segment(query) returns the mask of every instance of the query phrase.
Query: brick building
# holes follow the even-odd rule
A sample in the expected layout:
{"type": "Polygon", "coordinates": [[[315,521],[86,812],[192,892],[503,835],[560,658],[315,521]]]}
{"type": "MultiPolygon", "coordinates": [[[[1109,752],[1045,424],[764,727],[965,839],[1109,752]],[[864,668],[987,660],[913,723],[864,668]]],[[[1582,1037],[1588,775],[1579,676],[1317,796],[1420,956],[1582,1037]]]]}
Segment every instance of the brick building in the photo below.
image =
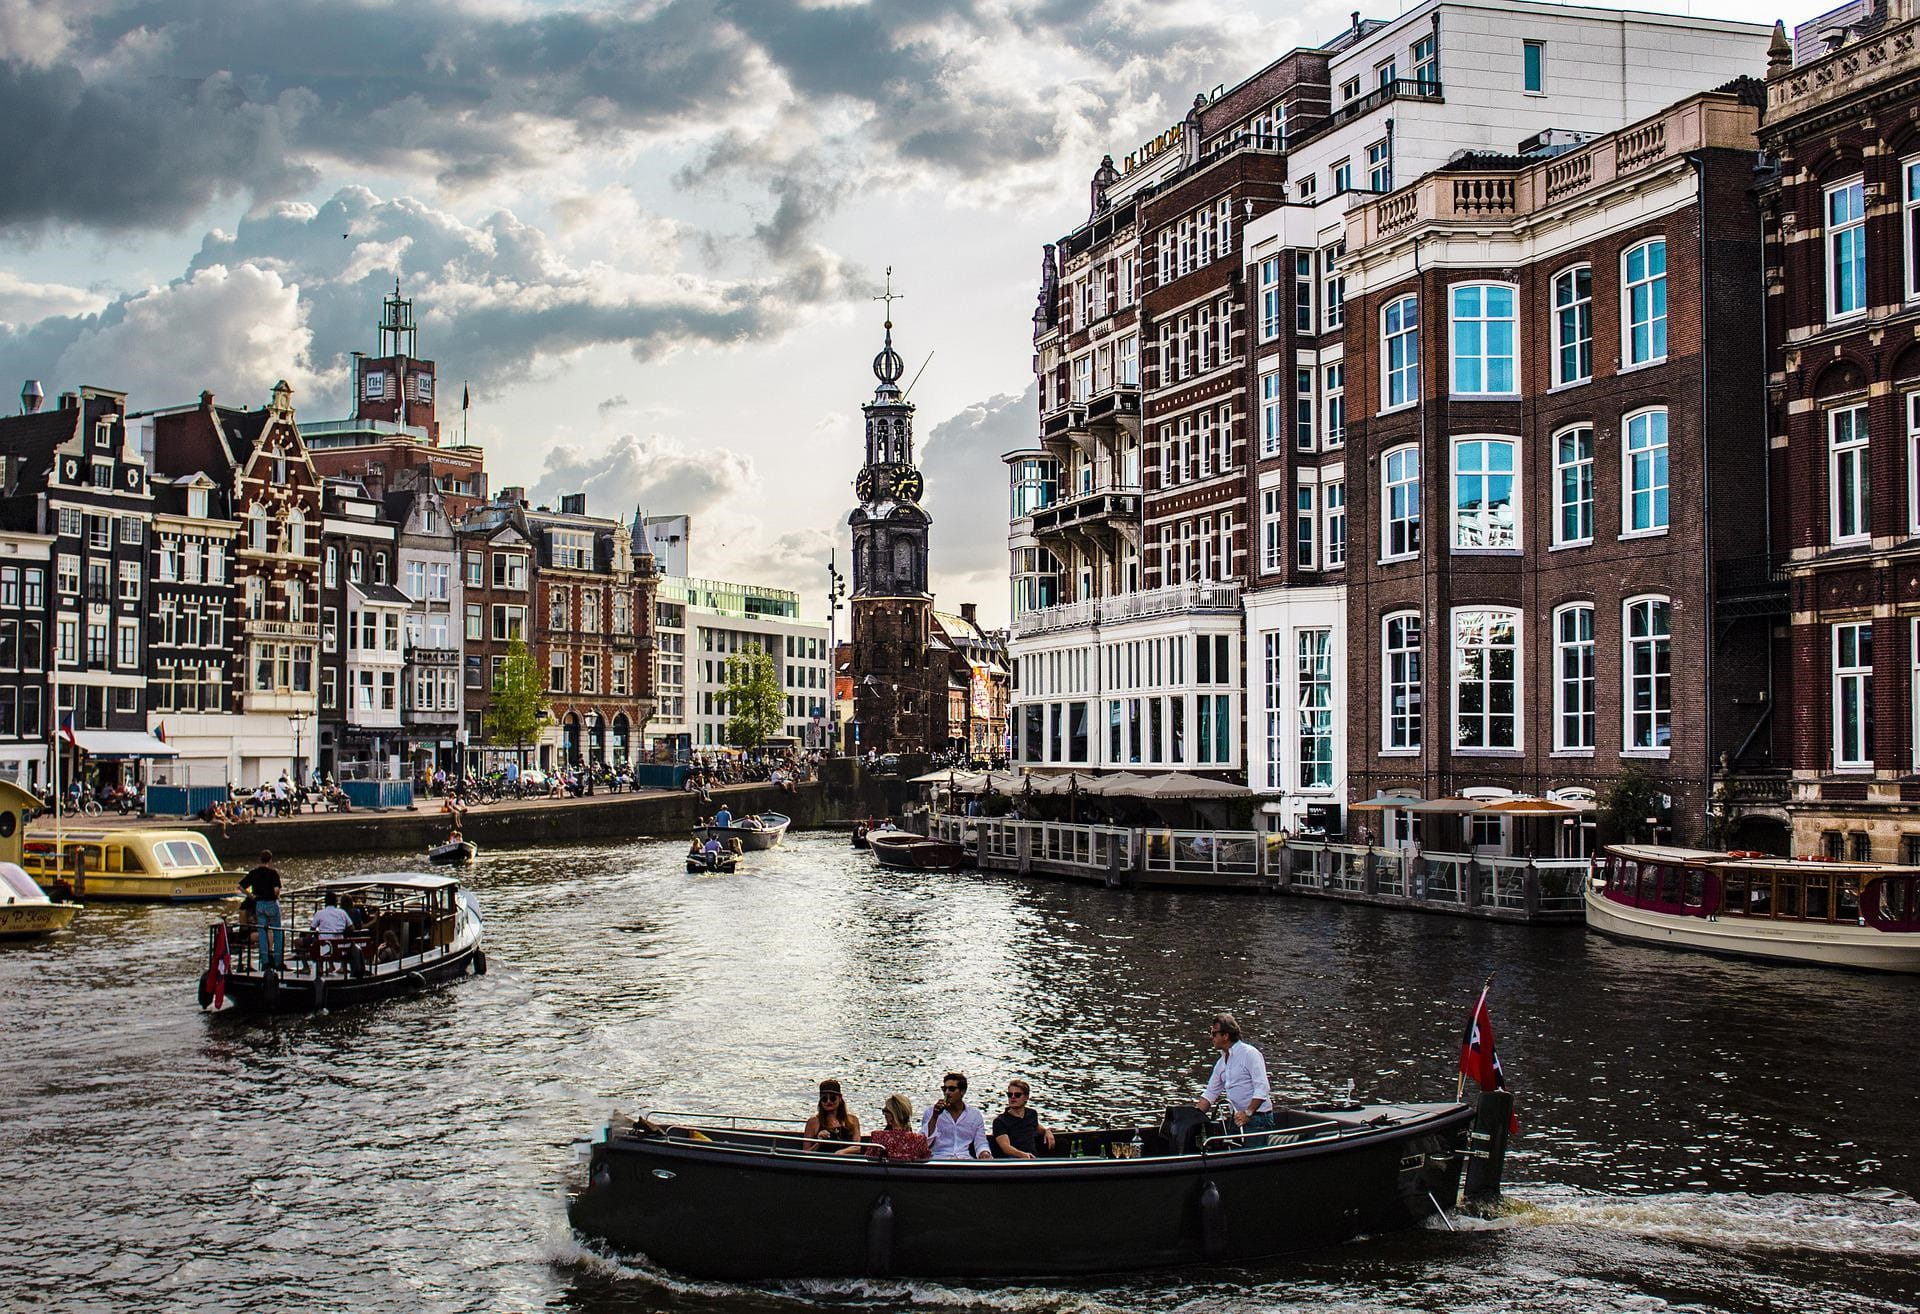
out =
{"type": "MultiPolygon", "coordinates": [[[[1752,199],[1759,83],[1691,97],[1653,116],[1572,148],[1535,157],[1469,156],[1348,213],[1345,238],[1347,438],[1347,500],[1354,545],[1346,567],[1348,782],[1355,797],[1393,791],[1429,798],[1516,793],[1589,803],[1628,766],[1641,766],[1669,798],[1659,822],[1676,841],[1705,842],[1713,763],[1753,733],[1767,676],[1768,612],[1745,587],[1747,564],[1766,557],[1761,380],[1758,223],[1752,199]],[[1718,606],[1716,581],[1723,565],[1736,586],[1718,606]]],[[[1483,815],[1464,838],[1475,848],[1512,851],[1508,821],[1483,815]]],[[[1580,856],[1587,841],[1579,826],[1556,828],[1557,856],[1580,856]]],[[[1394,811],[1386,823],[1408,838],[1416,814],[1394,811]]],[[[1451,832],[1425,840],[1453,848],[1451,832]]]]}
{"type": "Polygon", "coordinates": [[[1790,589],[1791,614],[1775,653],[1782,689],[1768,734],[1780,745],[1779,773],[1767,773],[1765,759],[1743,754],[1725,780],[1726,809],[1742,833],[1793,853],[1920,862],[1920,582],[1909,568],[1920,533],[1920,131],[1920,12],[1909,0],[1852,5],[1801,26],[1792,42],[1776,36],[1759,139],[1779,166],[1760,194],[1765,221],[1771,463],[1766,467],[1775,547],[1790,589]]]}

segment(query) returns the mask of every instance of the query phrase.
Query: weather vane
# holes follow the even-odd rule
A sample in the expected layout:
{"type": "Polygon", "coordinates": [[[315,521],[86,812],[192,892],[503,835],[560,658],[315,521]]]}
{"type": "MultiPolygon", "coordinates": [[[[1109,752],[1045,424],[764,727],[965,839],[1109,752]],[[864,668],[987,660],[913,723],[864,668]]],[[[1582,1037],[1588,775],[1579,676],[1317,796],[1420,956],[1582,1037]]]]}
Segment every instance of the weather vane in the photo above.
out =
{"type": "Polygon", "coordinates": [[[881,295],[875,296],[870,299],[885,301],[886,305],[886,318],[888,327],[891,327],[891,302],[896,299],[904,299],[904,294],[894,294],[891,290],[891,268],[889,264],[886,268],[885,292],[881,295]]]}

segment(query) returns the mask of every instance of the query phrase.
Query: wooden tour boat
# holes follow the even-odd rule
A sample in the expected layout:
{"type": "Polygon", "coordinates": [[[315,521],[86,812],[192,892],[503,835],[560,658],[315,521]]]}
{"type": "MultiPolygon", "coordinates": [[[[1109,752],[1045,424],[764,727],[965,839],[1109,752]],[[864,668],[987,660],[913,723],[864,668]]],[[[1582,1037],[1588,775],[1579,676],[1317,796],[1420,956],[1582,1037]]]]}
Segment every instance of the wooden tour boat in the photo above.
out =
{"type": "Polygon", "coordinates": [[[69,926],[83,907],[79,903],[52,900],[39,887],[23,868],[11,862],[0,862],[0,939],[26,939],[52,934],[69,926]]]}
{"type": "Polygon", "coordinates": [[[722,827],[708,825],[696,827],[694,832],[703,839],[717,836],[724,843],[737,838],[746,851],[760,851],[772,849],[781,843],[792,820],[787,815],[771,812],[758,813],[759,825],[744,824],[749,818],[735,818],[730,826],[722,827]]]}
{"type": "Polygon", "coordinates": [[[1597,932],[1622,939],[1735,956],[1893,972],[1920,973],[1920,867],[1786,858],[1649,845],[1610,845],[1595,858],[1586,896],[1586,924],[1597,932]]]}
{"type": "Polygon", "coordinates": [[[950,841],[926,837],[903,831],[875,831],[868,836],[869,848],[881,866],[903,870],[951,870],[963,866],[968,858],[963,846],[950,841]]]}
{"type": "Polygon", "coordinates": [[[332,879],[282,900],[283,967],[262,968],[258,929],[226,920],[208,927],[208,971],[199,984],[201,1007],[217,1005],[223,994],[227,1007],[258,1011],[307,1011],[375,1001],[486,969],[478,902],[450,875],[394,873],[332,879]],[[307,927],[328,894],[350,897],[369,914],[364,924],[338,936],[322,937],[307,927]]]}
{"type": "Polygon", "coordinates": [[[81,900],[185,902],[238,898],[240,873],[224,869],[205,836],[191,830],[68,828],[57,834],[35,830],[25,842],[21,865],[48,891],[61,884],[81,900]]]}
{"type": "Polygon", "coordinates": [[[688,1276],[723,1279],[906,1277],[1025,1279],[1252,1260],[1418,1224],[1455,1201],[1472,1134],[1489,1136],[1489,1167],[1472,1170],[1487,1196],[1496,1197],[1509,1101],[1484,1102],[1477,1128],[1473,1109],[1461,1104],[1353,1104],[1280,1109],[1276,1133],[1210,1135],[1197,1108],[1172,1109],[1156,1124],[1057,1133],[1054,1149],[1039,1160],[901,1162],[809,1149],[797,1124],[732,1116],[653,1114],[625,1126],[604,1128],[587,1150],[586,1185],[573,1194],[569,1214],[575,1229],[688,1276]]]}

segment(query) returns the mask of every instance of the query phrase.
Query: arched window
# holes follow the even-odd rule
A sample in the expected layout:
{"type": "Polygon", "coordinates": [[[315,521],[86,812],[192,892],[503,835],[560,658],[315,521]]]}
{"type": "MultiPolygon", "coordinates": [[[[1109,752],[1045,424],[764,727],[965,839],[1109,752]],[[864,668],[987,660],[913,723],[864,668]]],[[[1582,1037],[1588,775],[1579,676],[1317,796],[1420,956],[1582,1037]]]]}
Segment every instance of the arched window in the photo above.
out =
{"type": "Polygon", "coordinates": [[[1451,392],[1458,396],[1509,396],[1518,391],[1517,352],[1517,289],[1510,284],[1457,284],[1450,291],[1451,392]]]}
{"type": "Polygon", "coordinates": [[[1629,750],[1667,751],[1671,741],[1670,602],[1665,596],[1648,596],[1628,599],[1624,605],[1624,644],[1623,665],[1626,688],[1626,745],[1629,750]]]}
{"type": "Polygon", "coordinates": [[[1420,548],[1421,497],[1420,456],[1418,447],[1409,446],[1388,450],[1381,459],[1382,483],[1382,556],[1390,559],[1414,556],[1420,548]]]}
{"type": "Polygon", "coordinates": [[[1460,608],[1453,612],[1454,749],[1477,751],[1519,751],[1522,731],[1519,611],[1501,608],[1460,608]]]}
{"type": "Polygon", "coordinates": [[[1517,442],[1509,438],[1457,438],[1453,453],[1453,547],[1457,550],[1509,550],[1519,547],[1518,459],[1517,442]]]}
{"type": "Polygon", "coordinates": [[[1418,613],[1406,612],[1387,616],[1383,622],[1383,667],[1382,748],[1388,752],[1416,751],[1421,747],[1423,735],[1422,660],[1422,623],[1418,613]]]}
{"type": "Polygon", "coordinates": [[[1553,616],[1555,703],[1554,748],[1559,751],[1592,750],[1595,746],[1595,680],[1594,607],[1587,602],[1558,607],[1553,616]]]}

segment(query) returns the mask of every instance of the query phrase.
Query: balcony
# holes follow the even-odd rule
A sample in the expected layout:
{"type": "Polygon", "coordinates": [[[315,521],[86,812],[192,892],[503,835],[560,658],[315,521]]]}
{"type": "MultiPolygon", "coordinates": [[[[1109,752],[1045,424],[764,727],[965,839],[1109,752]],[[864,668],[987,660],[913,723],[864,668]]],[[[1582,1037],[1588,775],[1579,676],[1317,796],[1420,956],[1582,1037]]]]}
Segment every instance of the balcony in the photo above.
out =
{"type": "Polygon", "coordinates": [[[459,649],[423,647],[409,645],[405,650],[405,660],[408,665],[431,667],[458,667],[461,663],[461,653],[459,649]]]}
{"type": "Polygon", "coordinates": [[[1438,80],[1395,79],[1363,95],[1342,105],[1325,117],[1291,136],[1287,144],[1293,151],[1316,139],[1397,100],[1409,100],[1441,104],[1444,100],[1442,84],[1438,80]]]}
{"type": "Polygon", "coordinates": [[[1111,487],[1057,502],[1035,511],[1031,518],[1031,533],[1044,542],[1050,538],[1073,540],[1076,545],[1104,554],[1117,553],[1122,541],[1138,546],[1140,533],[1141,495],[1137,486],[1111,487]]]}
{"type": "Polygon", "coordinates": [[[1788,575],[1784,560],[1768,555],[1761,555],[1715,562],[1713,575],[1715,616],[1723,620],[1776,616],[1782,616],[1788,613],[1788,575]]]}
{"type": "Polygon", "coordinates": [[[319,622],[291,622],[248,617],[244,621],[244,634],[251,639],[317,643],[319,636],[319,622]]]}
{"type": "Polygon", "coordinates": [[[1055,606],[1026,613],[1014,620],[1014,634],[1021,638],[1073,629],[1174,615],[1213,613],[1239,614],[1241,607],[1241,587],[1238,581],[1199,581],[1055,606]]]}

